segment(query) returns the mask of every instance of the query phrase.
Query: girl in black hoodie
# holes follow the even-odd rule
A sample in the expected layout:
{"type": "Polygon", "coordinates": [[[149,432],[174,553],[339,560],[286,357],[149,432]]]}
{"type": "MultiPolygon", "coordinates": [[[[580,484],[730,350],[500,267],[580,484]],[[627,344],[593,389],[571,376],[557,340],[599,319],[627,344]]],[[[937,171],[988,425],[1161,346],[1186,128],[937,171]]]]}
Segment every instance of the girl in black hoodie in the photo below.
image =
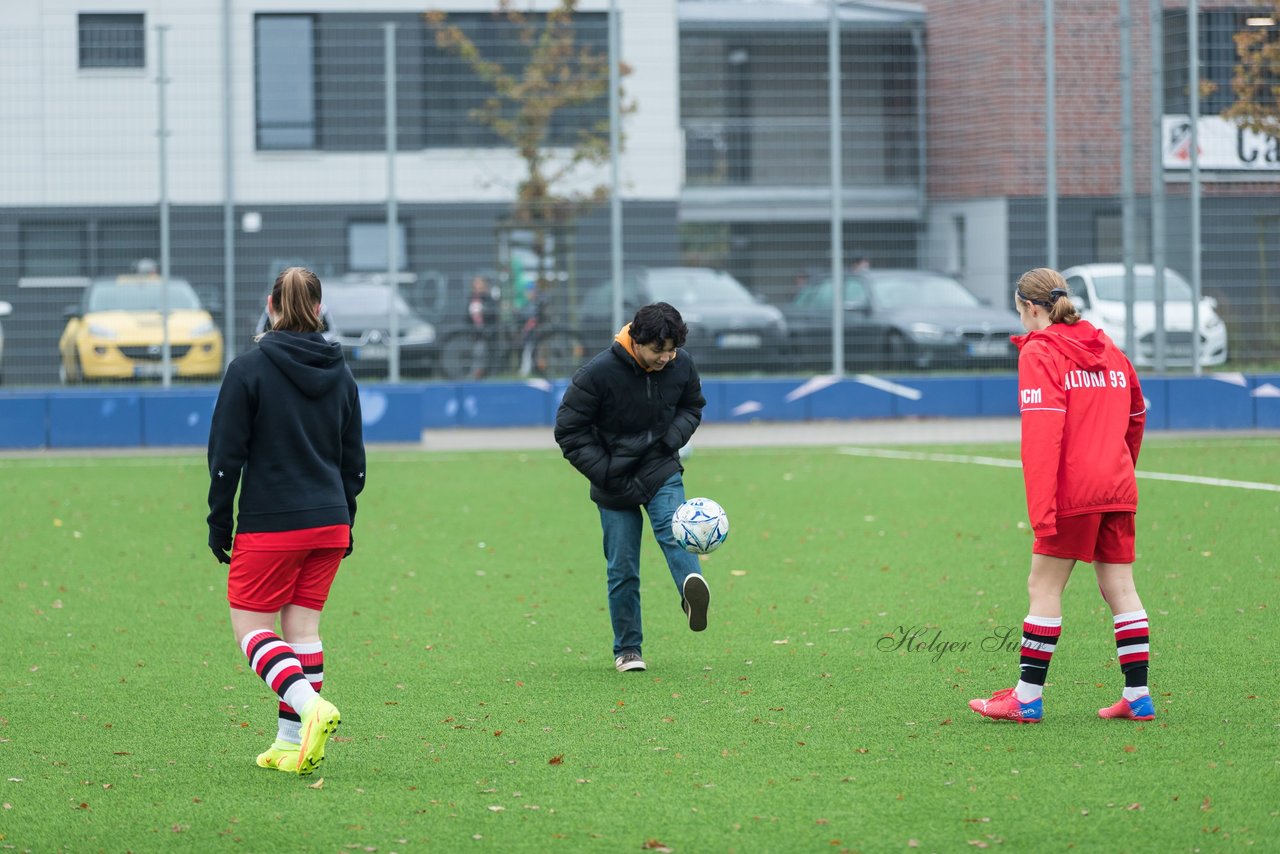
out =
{"type": "Polygon", "coordinates": [[[338,344],[327,342],[320,333],[321,282],[312,271],[293,266],[279,275],[266,304],[272,327],[258,338],[258,346],[233,360],[225,373],[213,415],[209,440],[209,547],[220,562],[229,564],[228,597],[233,633],[255,671],[280,697],[277,740],[256,759],[259,766],[304,775],[312,773],[324,758],[325,743],[340,721],[339,709],[318,694],[323,682],[323,650],[319,634],[320,616],[340,561],[352,552],[356,497],[364,486],[365,460],[358,389],[338,344]],[[238,514],[233,527],[236,492],[240,492],[238,514]]]}

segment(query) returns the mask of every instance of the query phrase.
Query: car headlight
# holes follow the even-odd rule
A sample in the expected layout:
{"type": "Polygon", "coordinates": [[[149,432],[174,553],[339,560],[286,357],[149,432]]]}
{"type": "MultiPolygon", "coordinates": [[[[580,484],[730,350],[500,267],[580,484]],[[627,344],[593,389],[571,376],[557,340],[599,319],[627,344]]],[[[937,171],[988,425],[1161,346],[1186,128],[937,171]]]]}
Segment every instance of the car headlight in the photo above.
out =
{"type": "Polygon", "coordinates": [[[206,321],[198,324],[191,329],[191,335],[194,337],[207,335],[215,331],[216,327],[211,321],[206,321]]]}
{"type": "Polygon", "coordinates": [[[94,323],[90,323],[87,328],[88,333],[91,337],[110,340],[114,340],[118,337],[118,333],[112,327],[94,323]]]}
{"type": "Polygon", "coordinates": [[[429,344],[434,342],[436,338],[436,333],[434,327],[430,324],[423,324],[413,325],[407,329],[401,343],[418,343],[429,344]]]}
{"type": "Polygon", "coordinates": [[[909,325],[907,328],[908,333],[916,340],[922,342],[935,342],[945,340],[948,336],[948,332],[942,327],[936,324],[924,322],[917,322],[909,325]]]}

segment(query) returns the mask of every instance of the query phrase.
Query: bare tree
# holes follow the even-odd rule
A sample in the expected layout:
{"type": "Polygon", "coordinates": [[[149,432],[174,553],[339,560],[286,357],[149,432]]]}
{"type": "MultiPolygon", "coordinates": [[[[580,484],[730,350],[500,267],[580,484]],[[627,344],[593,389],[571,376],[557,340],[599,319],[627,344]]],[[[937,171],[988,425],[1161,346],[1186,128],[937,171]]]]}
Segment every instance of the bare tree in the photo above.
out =
{"type": "Polygon", "coordinates": [[[541,16],[518,11],[511,0],[499,0],[496,13],[512,24],[528,58],[516,71],[495,57],[486,56],[462,28],[450,23],[444,11],[428,11],[425,16],[435,33],[436,45],[463,60],[490,91],[482,105],[472,110],[469,116],[515,149],[525,164],[525,172],[516,189],[513,222],[533,233],[532,250],[538,260],[538,287],[544,288],[550,240],[585,209],[607,198],[610,188],[602,183],[585,191],[561,190],[561,185],[581,167],[602,165],[610,159],[608,116],[578,130],[571,145],[556,145],[551,138],[553,120],[562,110],[597,103],[608,94],[609,76],[608,56],[577,42],[574,21],[578,0],[564,0],[541,16]]]}

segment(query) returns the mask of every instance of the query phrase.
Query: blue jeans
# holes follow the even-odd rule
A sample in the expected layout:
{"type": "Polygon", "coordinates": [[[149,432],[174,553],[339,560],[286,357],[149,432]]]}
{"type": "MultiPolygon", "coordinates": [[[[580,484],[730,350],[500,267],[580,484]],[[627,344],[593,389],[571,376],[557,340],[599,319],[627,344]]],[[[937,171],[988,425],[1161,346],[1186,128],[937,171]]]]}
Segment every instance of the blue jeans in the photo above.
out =
{"type": "MultiPolygon", "coordinates": [[[[609,609],[614,635],[614,656],[625,650],[641,653],[642,633],[639,568],[643,518],[639,507],[621,510],[599,506],[607,571],[609,609]]],[[[662,549],[677,590],[682,592],[685,577],[700,572],[698,557],[677,545],[671,531],[671,520],[676,509],[686,499],[681,473],[676,471],[658,490],[645,507],[655,538],[662,549]]]]}

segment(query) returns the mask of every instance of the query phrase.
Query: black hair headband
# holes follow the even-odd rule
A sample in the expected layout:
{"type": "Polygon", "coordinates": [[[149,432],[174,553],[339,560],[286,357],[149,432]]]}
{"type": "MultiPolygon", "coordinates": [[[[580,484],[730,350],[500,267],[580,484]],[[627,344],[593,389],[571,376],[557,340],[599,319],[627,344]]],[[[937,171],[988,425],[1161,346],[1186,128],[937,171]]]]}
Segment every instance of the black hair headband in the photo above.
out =
{"type": "Polygon", "coordinates": [[[1016,288],[1015,291],[1018,298],[1025,302],[1039,305],[1051,309],[1058,299],[1069,295],[1067,290],[1059,288],[1055,288],[1050,291],[1048,300],[1038,300],[1030,298],[1021,292],[1020,288],[1016,288]]]}

